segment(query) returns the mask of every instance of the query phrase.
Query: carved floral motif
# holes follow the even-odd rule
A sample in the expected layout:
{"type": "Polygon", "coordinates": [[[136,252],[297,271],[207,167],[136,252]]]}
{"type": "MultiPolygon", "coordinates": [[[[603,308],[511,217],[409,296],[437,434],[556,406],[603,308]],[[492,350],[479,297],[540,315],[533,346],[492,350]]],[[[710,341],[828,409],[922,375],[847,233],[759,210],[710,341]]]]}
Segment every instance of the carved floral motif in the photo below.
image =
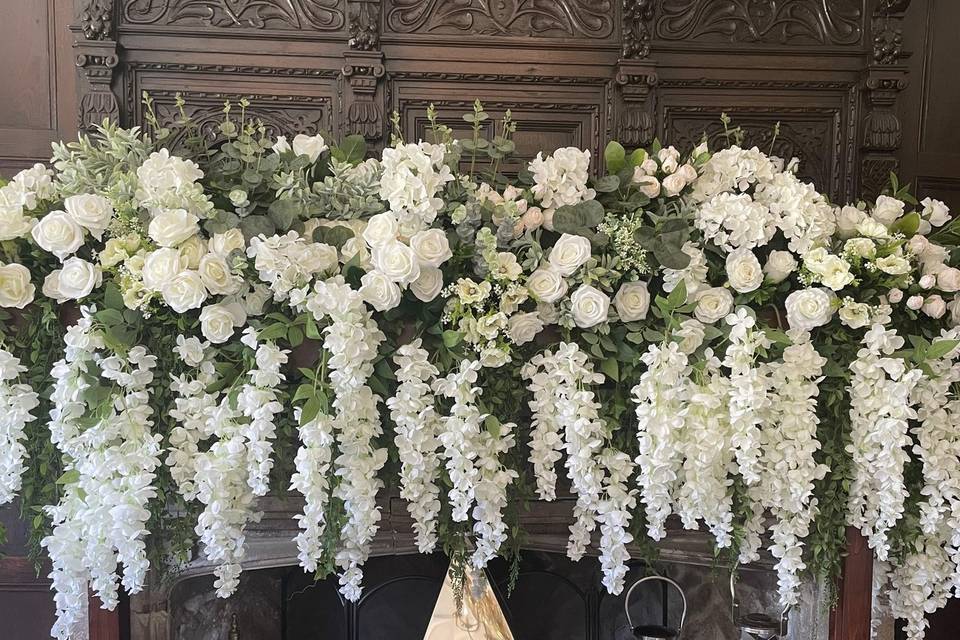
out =
{"type": "Polygon", "coordinates": [[[724,38],[734,43],[773,43],[853,45],[861,41],[862,2],[858,0],[663,0],[655,28],[656,37],[664,40],[683,41],[724,38]]]}
{"type": "Polygon", "coordinates": [[[606,39],[613,33],[615,11],[611,0],[391,0],[387,14],[387,24],[392,31],[400,33],[475,33],[497,35],[562,37],[567,36],[606,39]]]}
{"type": "Polygon", "coordinates": [[[325,31],[341,30],[347,22],[339,0],[126,0],[123,9],[124,21],[134,24],[197,24],[218,27],[272,28],[325,31]]]}

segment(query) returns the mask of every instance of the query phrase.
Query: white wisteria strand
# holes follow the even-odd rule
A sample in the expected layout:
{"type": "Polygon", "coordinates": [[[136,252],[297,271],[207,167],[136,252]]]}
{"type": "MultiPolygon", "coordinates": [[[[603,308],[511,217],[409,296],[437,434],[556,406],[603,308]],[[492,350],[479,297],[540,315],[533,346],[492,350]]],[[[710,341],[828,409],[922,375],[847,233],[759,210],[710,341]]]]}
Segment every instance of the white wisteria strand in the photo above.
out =
{"type": "Polygon", "coordinates": [[[11,502],[20,490],[28,451],[22,442],[26,439],[25,426],[36,418],[31,413],[39,404],[38,395],[29,384],[15,382],[28,370],[15,355],[0,347],[0,505],[11,502]]]}
{"type": "Polygon", "coordinates": [[[159,462],[161,435],[153,434],[149,391],[157,359],[139,345],[124,354],[108,353],[87,309],[80,321],[67,331],[65,357],[54,366],[55,387],[53,393],[50,427],[53,440],[63,454],[66,473],[74,476],[59,504],[47,508],[54,531],[41,542],[50,556],[58,617],[52,632],[59,639],[83,637],[88,586],[97,594],[106,609],[117,607],[119,582],[130,594],[142,590],[149,565],[146,555],[146,523],[150,514],[146,504],[157,494],[152,485],[159,462]],[[102,386],[93,376],[110,382],[102,386]],[[122,569],[122,579],[118,574],[118,564],[122,569]]]}

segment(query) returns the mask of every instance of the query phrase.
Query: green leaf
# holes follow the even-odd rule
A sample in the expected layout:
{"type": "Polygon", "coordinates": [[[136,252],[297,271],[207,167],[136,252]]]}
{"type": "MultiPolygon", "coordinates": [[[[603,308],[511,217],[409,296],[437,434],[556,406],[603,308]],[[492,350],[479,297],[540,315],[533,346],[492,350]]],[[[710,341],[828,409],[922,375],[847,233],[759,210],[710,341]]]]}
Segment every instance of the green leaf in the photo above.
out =
{"type": "Polygon", "coordinates": [[[337,149],[337,159],[343,162],[347,162],[354,165],[361,163],[365,159],[367,146],[364,137],[358,134],[354,134],[346,137],[337,149]]]}
{"type": "Polygon", "coordinates": [[[288,199],[280,199],[273,202],[268,209],[268,215],[270,219],[277,228],[282,231],[288,230],[299,216],[300,210],[299,204],[292,200],[288,199]]]}
{"type": "Polygon", "coordinates": [[[79,481],[80,475],[79,471],[75,469],[70,470],[65,472],[56,480],[56,484],[61,485],[66,485],[73,484],[79,481]]]}
{"type": "Polygon", "coordinates": [[[104,303],[107,308],[119,310],[124,309],[123,299],[118,287],[114,282],[108,282],[105,288],[104,295],[104,303]]]}
{"type": "Polygon", "coordinates": [[[664,267],[677,270],[686,268],[689,264],[690,260],[690,256],[685,253],[674,245],[665,244],[658,240],[653,244],[651,248],[657,261],[664,267]]]}
{"type": "Polygon", "coordinates": [[[626,153],[624,148],[618,141],[609,142],[604,151],[604,156],[607,173],[614,174],[621,170],[624,166],[626,162],[625,157],[626,153]]]}
{"type": "Polygon", "coordinates": [[[305,403],[301,412],[300,421],[300,427],[315,419],[322,409],[322,403],[319,396],[313,396],[305,403]]]}
{"type": "Polygon", "coordinates": [[[935,360],[943,357],[955,349],[960,344],[960,340],[946,339],[934,341],[927,351],[925,356],[929,360],[935,360]]]}
{"type": "Polygon", "coordinates": [[[273,221],[265,215],[250,215],[240,220],[240,226],[245,238],[248,242],[252,238],[262,234],[268,237],[272,235],[276,232],[276,227],[273,221]]]}
{"type": "Polygon", "coordinates": [[[459,344],[463,338],[463,334],[459,332],[451,330],[445,330],[442,335],[444,346],[449,349],[459,344]]]}
{"type": "Polygon", "coordinates": [[[492,435],[496,438],[499,438],[501,433],[501,423],[495,416],[491,415],[487,415],[484,421],[484,425],[486,430],[492,435]]]}
{"type": "Polygon", "coordinates": [[[667,304],[670,309],[674,309],[680,306],[686,302],[687,293],[684,279],[681,279],[670,293],[667,299],[667,304]]]}
{"type": "Polygon", "coordinates": [[[614,381],[619,381],[619,366],[617,360],[613,358],[607,358],[601,362],[601,369],[607,376],[609,378],[614,381]]]}
{"type": "Polygon", "coordinates": [[[314,241],[324,243],[333,246],[339,250],[350,239],[354,237],[354,231],[347,226],[338,224],[330,227],[318,227],[314,232],[314,241]]]}
{"type": "Polygon", "coordinates": [[[610,193],[618,190],[620,186],[620,179],[615,175],[607,175],[595,181],[593,186],[596,191],[602,193],[610,193]]]}
{"type": "Polygon", "coordinates": [[[299,386],[293,396],[291,401],[295,403],[304,400],[311,398],[315,396],[315,390],[312,385],[304,383],[299,386]]]}
{"type": "Polygon", "coordinates": [[[894,233],[901,232],[908,237],[915,235],[919,228],[921,221],[920,215],[915,211],[902,217],[893,224],[891,229],[894,233]]]}
{"type": "Polygon", "coordinates": [[[647,154],[645,150],[641,148],[638,148],[631,153],[627,160],[628,167],[634,168],[640,166],[647,158],[647,154]]]}

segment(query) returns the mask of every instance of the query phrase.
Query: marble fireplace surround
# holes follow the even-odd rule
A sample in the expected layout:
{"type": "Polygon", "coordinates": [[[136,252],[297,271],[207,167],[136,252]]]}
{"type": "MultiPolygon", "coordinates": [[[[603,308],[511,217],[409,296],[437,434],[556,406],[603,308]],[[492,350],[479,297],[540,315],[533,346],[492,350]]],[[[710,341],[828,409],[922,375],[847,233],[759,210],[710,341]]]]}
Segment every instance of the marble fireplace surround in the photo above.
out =
{"type": "MultiPolygon", "coordinates": [[[[196,640],[178,633],[182,619],[198,613],[214,627],[202,636],[222,640],[254,640],[255,634],[244,634],[235,617],[252,606],[270,606],[264,603],[245,601],[241,607],[232,601],[213,598],[210,576],[213,566],[197,556],[181,572],[161,583],[153,579],[144,591],[130,598],[131,640],[196,640]]],[[[731,622],[731,606],[727,571],[715,563],[707,532],[683,530],[673,521],[667,538],[659,544],[660,556],[658,569],[684,587],[690,605],[684,637],[699,640],[740,640],[731,622]]],[[[300,512],[301,502],[295,498],[268,496],[260,501],[261,521],[248,526],[244,573],[250,579],[255,570],[297,566],[297,551],[293,539],[297,531],[293,515],[300,512]]],[[[535,502],[522,519],[529,538],[525,548],[535,551],[565,553],[573,499],[561,499],[553,503],[535,502]]],[[[808,578],[803,584],[801,605],[790,612],[788,640],[827,640],[830,604],[828,589],[808,578]]],[[[418,553],[405,503],[398,498],[385,498],[380,501],[382,516],[380,531],[373,544],[372,557],[418,553]]],[[[742,612],[761,611],[775,615],[778,610],[776,602],[776,577],[771,556],[765,554],[759,562],[741,568],[738,595],[742,612]]]]}

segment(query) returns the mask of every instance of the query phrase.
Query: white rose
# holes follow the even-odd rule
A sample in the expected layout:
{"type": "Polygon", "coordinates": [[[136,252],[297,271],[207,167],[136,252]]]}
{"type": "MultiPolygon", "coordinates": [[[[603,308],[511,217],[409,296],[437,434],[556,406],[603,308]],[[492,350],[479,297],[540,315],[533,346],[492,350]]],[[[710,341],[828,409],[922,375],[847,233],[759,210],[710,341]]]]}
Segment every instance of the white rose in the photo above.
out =
{"type": "Polygon", "coordinates": [[[200,235],[194,235],[179,245],[177,248],[183,260],[185,268],[193,269],[197,269],[203,256],[207,254],[207,249],[206,242],[200,235]]]}
{"type": "Polygon", "coordinates": [[[659,150],[658,157],[661,162],[661,169],[666,173],[673,173],[678,169],[679,153],[673,146],[659,150]]]}
{"type": "Polygon", "coordinates": [[[690,318],[682,322],[679,329],[673,333],[673,337],[679,339],[678,344],[680,351],[688,355],[696,351],[701,345],[705,337],[705,332],[704,325],[696,319],[690,318]]]}
{"type": "Polygon", "coordinates": [[[507,332],[511,340],[517,345],[521,345],[531,341],[542,331],[544,324],[538,312],[530,312],[528,313],[519,313],[510,317],[508,321],[508,328],[507,332]]]}
{"type": "Polygon", "coordinates": [[[182,209],[159,210],[148,225],[148,234],[160,247],[175,247],[199,232],[198,217],[182,209]]]}
{"type": "Polygon", "coordinates": [[[833,305],[834,295],[830,290],[823,288],[809,288],[792,292],[786,299],[785,304],[789,328],[804,331],[808,331],[814,328],[825,325],[829,322],[833,314],[833,305]]]}
{"type": "Polygon", "coordinates": [[[100,267],[75,256],[64,262],[58,278],[58,290],[63,299],[79,300],[85,297],[101,284],[102,274],[100,267]]]}
{"type": "Polygon", "coordinates": [[[877,199],[871,215],[874,219],[888,227],[901,217],[904,211],[905,203],[901,200],[884,195],[880,195],[877,199]]]}
{"type": "Polygon", "coordinates": [[[923,313],[932,318],[937,319],[942,318],[946,311],[946,303],[942,297],[938,294],[934,294],[927,298],[921,308],[923,313]]]}
{"type": "Polygon", "coordinates": [[[200,314],[201,332],[204,337],[212,343],[219,344],[227,341],[233,334],[236,326],[235,321],[235,316],[225,304],[212,304],[203,308],[200,314]]]}
{"type": "Polygon", "coordinates": [[[32,229],[32,236],[37,245],[43,249],[55,255],[62,260],[79,249],[83,242],[83,229],[73,218],[63,211],[53,211],[42,218],[32,229]]]}
{"type": "Polygon", "coordinates": [[[233,274],[225,259],[220,255],[213,253],[208,253],[201,258],[198,268],[199,275],[208,292],[215,295],[230,295],[238,293],[243,284],[242,278],[233,274]]]}
{"type": "Polygon", "coordinates": [[[920,278],[918,283],[921,288],[926,289],[930,289],[937,284],[937,275],[933,273],[927,273],[920,278]]]}
{"type": "Polygon", "coordinates": [[[729,314],[733,306],[733,296],[730,291],[722,287],[713,287],[701,291],[696,294],[694,299],[697,304],[694,314],[697,319],[706,324],[713,324],[729,314]]]}
{"type": "Polygon", "coordinates": [[[664,192],[666,196],[671,197],[678,196],[688,183],[685,175],[679,171],[678,171],[663,179],[662,186],[664,192]]]}
{"type": "Polygon", "coordinates": [[[67,197],[64,202],[65,211],[75,222],[86,229],[98,240],[102,239],[102,234],[107,228],[114,213],[112,205],[108,199],[102,196],[93,194],[81,194],[67,197]]]}
{"type": "Polygon", "coordinates": [[[35,288],[31,281],[31,275],[28,269],[21,264],[14,263],[4,265],[0,263],[0,307],[22,309],[34,300],[35,288]]]}
{"type": "MultiPolygon", "coordinates": [[[[0,200],[0,241],[16,239],[24,236],[29,233],[36,222],[36,218],[24,217],[22,208],[19,205],[5,204],[0,200]]],[[[2,197],[2,190],[0,190],[0,197],[2,197]]]]}
{"type": "Polygon", "coordinates": [[[279,154],[287,152],[291,150],[290,144],[287,140],[286,136],[281,135],[277,138],[276,142],[272,145],[272,149],[275,153],[279,154]]]}
{"type": "Polygon", "coordinates": [[[764,274],[758,259],[749,248],[739,248],[727,255],[726,262],[727,277],[732,288],[740,293],[746,293],[756,290],[763,282],[764,274]]]}
{"type": "Polygon", "coordinates": [[[439,267],[446,261],[452,257],[452,252],[450,248],[448,239],[443,230],[434,228],[418,232],[410,239],[410,245],[419,260],[422,266],[439,267]]]}
{"type": "Polygon", "coordinates": [[[60,292],[59,283],[60,270],[58,269],[49,273],[45,278],[42,287],[42,294],[46,297],[61,303],[66,300],[60,292]]]}
{"type": "Polygon", "coordinates": [[[676,171],[676,175],[680,175],[685,179],[687,183],[690,183],[697,179],[698,175],[696,168],[692,165],[688,163],[683,165],[676,171]]]}
{"type": "Polygon", "coordinates": [[[865,237],[883,239],[889,237],[889,231],[886,226],[878,221],[871,218],[864,218],[857,226],[856,231],[865,237]]]}
{"type": "Polygon", "coordinates": [[[548,259],[552,269],[563,276],[569,276],[576,272],[580,267],[588,261],[591,255],[591,248],[590,241],[582,236],[564,233],[556,242],[551,251],[548,259]]]}
{"type": "Polygon", "coordinates": [[[658,197],[661,191],[661,185],[657,178],[650,176],[641,178],[638,182],[638,185],[641,192],[649,198],[652,199],[658,197]]]}
{"type": "Polygon", "coordinates": [[[610,300],[606,294],[589,285],[582,285],[571,295],[571,309],[574,320],[579,328],[589,328],[606,321],[608,316],[610,300]]]}
{"type": "Polygon", "coordinates": [[[161,248],[150,253],[145,257],[142,272],[142,278],[145,286],[149,289],[159,292],[165,284],[184,269],[182,258],[178,250],[171,248],[161,248]]]}
{"type": "Polygon", "coordinates": [[[333,271],[339,266],[339,258],[337,250],[334,246],[323,243],[308,243],[302,249],[297,257],[300,269],[308,273],[313,274],[333,271]]]}
{"type": "Polygon", "coordinates": [[[210,239],[208,245],[209,251],[226,259],[234,251],[239,251],[243,252],[245,249],[245,241],[241,230],[237,228],[233,228],[221,233],[214,234],[210,239]]]}
{"type": "Polygon", "coordinates": [[[436,298],[443,287],[443,273],[439,268],[427,267],[422,267],[419,278],[409,285],[411,292],[420,300],[424,302],[429,302],[436,298]]]}
{"type": "Polygon", "coordinates": [[[955,292],[960,290],[960,269],[953,267],[949,267],[942,270],[936,275],[937,285],[942,291],[949,292],[955,292]]]}
{"type": "Polygon", "coordinates": [[[960,325],[960,298],[955,298],[948,304],[948,308],[950,312],[950,325],[954,327],[960,325]]]}
{"type": "Polygon", "coordinates": [[[558,273],[550,269],[545,268],[541,268],[534,271],[527,280],[527,287],[532,297],[540,302],[553,303],[557,301],[567,293],[568,286],[564,278],[558,273]]]}
{"type": "Polygon", "coordinates": [[[950,219],[950,212],[948,207],[941,201],[928,197],[920,202],[924,207],[922,215],[932,226],[939,227],[947,223],[950,219]]]}
{"type": "Polygon", "coordinates": [[[843,206],[837,214],[837,226],[840,236],[844,238],[852,237],[856,232],[858,226],[865,217],[864,212],[857,208],[852,206],[843,206]]]}
{"type": "Polygon", "coordinates": [[[906,303],[907,307],[912,310],[918,310],[923,306],[924,300],[923,296],[919,295],[914,295],[909,297],[906,303]]]}
{"type": "Polygon", "coordinates": [[[196,271],[184,270],[166,282],[163,286],[161,291],[163,299],[172,310],[178,313],[183,313],[191,309],[199,308],[207,298],[207,293],[200,275],[196,271]]]}
{"type": "Polygon", "coordinates": [[[840,257],[831,255],[824,261],[820,274],[821,282],[834,291],[838,291],[854,281],[854,276],[850,271],[850,266],[848,262],[840,257]]]}
{"type": "Polygon", "coordinates": [[[626,322],[632,322],[645,319],[649,308],[650,298],[647,282],[638,281],[623,283],[614,297],[614,304],[621,321],[626,322]]]}
{"type": "Polygon", "coordinates": [[[868,238],[859,237],[848,240],[844,243],[844,252],[856,256],[863,258],[872,259],[876,254],[876,244],[872,239],[868,238]]]}
{"type": "Polygon", "coordinates": [[[347,240],[342,246],[340,250],[340,262],[345,264],[355,258],[357,259],[357,264],[366,271],[372,267],[370,259],[370,253],[366,243],[362,238],[355,237],[347,240]]]}
{"type": "Polygon", "coordinates": [[[842,323],[852,329],[858,329],[868,325],[870,323],[869,310],[869,306],[863,303],[858,303],[855,302],[843,304],[839,310],[838,315],[842,323]]]}
{"type": "Polygon", "coordinates": [[[416,255],[410,247],[398,241],[394,240],[385,244],[373,247],[372,260],[374,267],[399,284],[406,285],[416,280],[420,274],[420,265],[416,255]]]}
{"type": "Polygon", "coordinates": [[[373,247],[379,246],[397,240],[399,233],[399,223],[395,215],[391,212],[385,212],[373,216],[368,222],[363,232],[363,237],[367,244],[373,247]]]}
{"type": "Polygon", "coordinates": [[[887,299],[890,303],[895,304],[900,302],[903,298],[904,293],[901,289],[895,288],[891,288],[887,294],[887,299]]]}
{"type": "Polygon", "coordinates": [[[790,251],[773,250],[770,254],[764,267],[764,272],[768,280],[773,283],[779,283],[787,278],[794,272],[797,267],[797,261],[790,251]]]}
{"type": "MultiPolygon", "coordinates": [[[[266,309],[273,296],[272,292],[269,287],[261,283],[256,283],[243,295],[242,304],[242,309],[244,313],[253,316],[262,315],[266,309]]],[[[238,326],[243,323],[237,322],[238,326]]]]}
{"type": "Polygon", "coordinates": [[[294,137],[292,144],[292,148],[295,154],[299,156],[304,155],[308,156],[311,162],[315,162],[323,152],[329,149],[321,135],[308,136],[304,134],[299,134],[294,137]]]}
{"type": "Polygon", "coordinates": [[[364,301],[371,305],[375,310],[383,312],[396,307],[400,303],[402,295],[401,289],[394,281],[377,271],[365,273],[362,277],[359,292],[364,301]]]}

